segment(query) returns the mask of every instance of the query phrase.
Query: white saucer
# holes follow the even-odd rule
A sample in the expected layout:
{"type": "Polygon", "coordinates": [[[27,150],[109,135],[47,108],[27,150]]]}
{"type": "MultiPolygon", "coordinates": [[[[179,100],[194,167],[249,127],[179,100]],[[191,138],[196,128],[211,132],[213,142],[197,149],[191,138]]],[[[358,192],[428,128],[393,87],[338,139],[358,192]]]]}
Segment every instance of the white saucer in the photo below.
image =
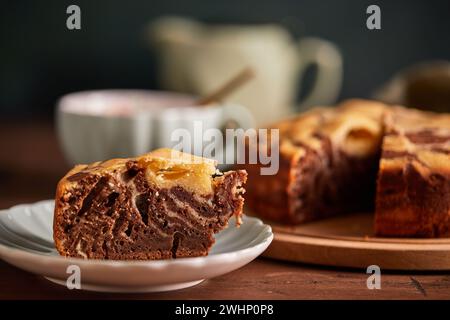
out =
{"type": "Polygon", "coordinates": [[[66,258],[59,256],[54,247],[52,232],[53,214],[54,203],[52,199],[33,204],[19,205],[6,210],[0,210],[0,258],[13,265],[30,272],[41,275],[53,282],[65,286],[68,278],[71,274],[66,272],[69,265],[75,265],[79,267],[81,272],[81,289],[97,291],[118,292],[145,292],[168,291],[194,286],[204,280],[225,274],[241,267],[250,262],[263,252],[269,245],[273,238],[271,227],[262,223],[259,219],[245,216],[242,224],[239,228],[235,227],[234,220],[230,220],[229,227],[216,235],[216,243],[207,257],[184,258],[173,260],[135,261],[87,260],[75,258],[66,258]]]}

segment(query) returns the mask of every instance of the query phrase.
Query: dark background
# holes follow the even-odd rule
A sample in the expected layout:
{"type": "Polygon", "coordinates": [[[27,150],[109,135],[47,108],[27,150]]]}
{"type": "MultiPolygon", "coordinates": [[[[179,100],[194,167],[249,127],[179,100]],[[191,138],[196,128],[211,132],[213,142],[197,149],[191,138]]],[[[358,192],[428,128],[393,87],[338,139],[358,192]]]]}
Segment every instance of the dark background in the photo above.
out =
{"type": "Polygon", "coordinates": [[[392,1],[279,0],[252,0],[202,1],[198,0],[116,1],[69,1],[53,0],[49,1],[10,1],[1,3],[0,92],[0,116],[35,116],[40,115],[51,116],[56,99],[64,93],[85,89],[108,88],[158,88],[155,59],[145,39],[145,26],[151,19],[162,15],[173,14],[194,17],[206,22],[235,23],[280,23],[289,29],[295,37],[306,35],[321,37],[332,41],[340,47],[344,56],[344,82],[341,98],[356,96],[368,98],[374,89],[401,68],[423,60],[436,59],[450,59],[450,1],[412,1],[402,0],[392,1]],[[371,31],[366,28],[366,7],[371,4],[379,4],[382,14],[382,30],[371,31]],[[78,4],[81,9],[82,30],[73,31],[66,29],[66,7],[71,4],[78,4]]]}

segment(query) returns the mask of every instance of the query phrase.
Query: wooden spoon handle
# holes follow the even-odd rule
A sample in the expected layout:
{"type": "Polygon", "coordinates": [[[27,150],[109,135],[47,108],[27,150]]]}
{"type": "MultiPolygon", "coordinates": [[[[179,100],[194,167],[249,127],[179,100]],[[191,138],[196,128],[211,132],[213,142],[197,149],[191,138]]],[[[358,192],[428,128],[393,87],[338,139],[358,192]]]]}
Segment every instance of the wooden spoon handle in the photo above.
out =
{"type": "Polygon", "coordinates": [[[249,66],[240,72],[239,73],[216,90],[208,95],[199,99],[195,105],[201,106],[205,106],[214,102],[220,101],[248,81],[254,77],[254,71],[249,66]]]}

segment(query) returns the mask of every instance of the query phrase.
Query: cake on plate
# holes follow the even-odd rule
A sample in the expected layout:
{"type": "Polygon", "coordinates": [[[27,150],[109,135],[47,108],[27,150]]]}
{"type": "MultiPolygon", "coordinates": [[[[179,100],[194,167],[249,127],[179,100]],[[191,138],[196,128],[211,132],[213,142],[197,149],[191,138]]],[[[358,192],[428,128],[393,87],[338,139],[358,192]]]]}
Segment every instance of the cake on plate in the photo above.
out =
{"type": "Polygon", "coordinates": [[[226,227],[229,219],[234,215],[239,225],[244,201],[242,196],[247,176],[246,172],[241,170],[222,173],[217,170],[215,161],[198,157],[168,149],[159,149],[141,156],[127,159],[116,159],[84,165],[77,165],[61,179],[57,187],[54,218],[54,239],[57,250],[63,256],[86,258],[123,260],[132,259],[165,259],[202,256],[207,255],[214,242],[214,234],[226,227]]]}

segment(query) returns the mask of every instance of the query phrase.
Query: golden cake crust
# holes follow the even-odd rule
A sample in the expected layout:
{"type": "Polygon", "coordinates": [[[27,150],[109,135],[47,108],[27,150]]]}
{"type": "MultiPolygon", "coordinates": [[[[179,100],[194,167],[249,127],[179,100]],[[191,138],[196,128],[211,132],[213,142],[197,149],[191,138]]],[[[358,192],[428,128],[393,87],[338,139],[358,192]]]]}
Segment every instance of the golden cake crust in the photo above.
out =
{"type": "Polygon", "coordinates": [[[147,180],[159,187],[168,188],[179,185],[193,192],[204,194],[210,193],[212,189],[212,177],[216,172],[216,161],[206,158],[199,157],[189,154],[166,148],[161,148],[134,158],[119,158],[96,162],[86,165],[77,165],[66,174],[61,180],[57,188],[58,194],[62,194],[65,188],[71,185],[75,180],[69,178],[76,175],[93,174],[100,175],[117,171],[125,171],[127,162],[131,160],[135,160],[142,166],[147,168],[146,173],[147,180]]]}
{"type": "Polygon", "coordinates": [[[382,128],[380,125],[381,118],[387,110],[387,106],[381,103],[367,100],[357,99],[352,99],[343,102],[334,108],[328,107],[318,107],[296,117],[275,124],[270,127],[280,129],[281,152],[287,155],[299,153],[302,154],[306,146],[320,152],[322,146],[320,136],[325,136],[329,137],[333,144],[338,145],[352,155],[360,155],[369,152],[374,152],[378,145],[382,132],[382,128]]]}

